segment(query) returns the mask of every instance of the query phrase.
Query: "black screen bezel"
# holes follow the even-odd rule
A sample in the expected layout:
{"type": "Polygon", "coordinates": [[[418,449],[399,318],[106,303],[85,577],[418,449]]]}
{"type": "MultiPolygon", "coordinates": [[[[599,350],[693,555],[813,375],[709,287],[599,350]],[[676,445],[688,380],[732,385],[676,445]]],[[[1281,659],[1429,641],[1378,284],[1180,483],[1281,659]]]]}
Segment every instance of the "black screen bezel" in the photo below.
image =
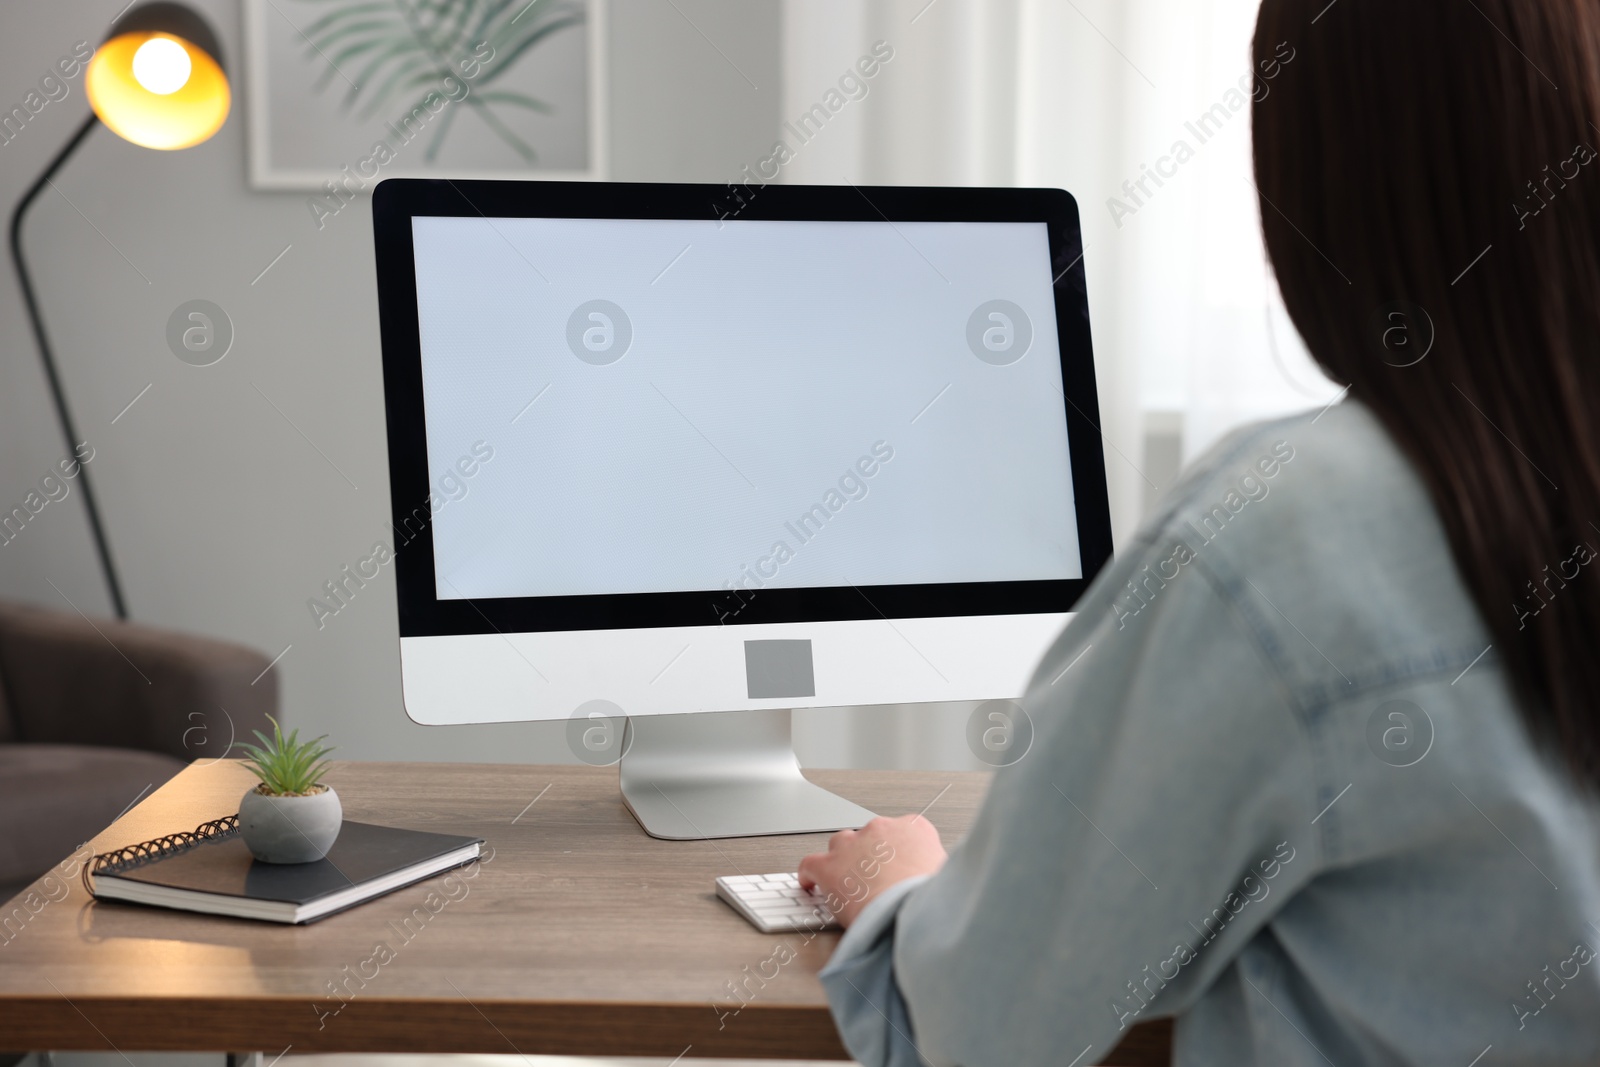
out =
{"type": "Polygon", "coordinates": [[[400,633],[402,637],[912,618],[1059,613],[1069,611],[1111,555],[1112,543],[1077,201],[1061,189],[781,186],[422,179],[388,179],[377,185],[372,199],[400,633]],[[726,590],[438,600],[430,522],[426,521],[430,487],[411,219],[420,216],[646,219],[940,222],[1043,222],[1047,225],[1081,562],[1081,579],[824,588],[767,589],[736,596],[726,590]]]}

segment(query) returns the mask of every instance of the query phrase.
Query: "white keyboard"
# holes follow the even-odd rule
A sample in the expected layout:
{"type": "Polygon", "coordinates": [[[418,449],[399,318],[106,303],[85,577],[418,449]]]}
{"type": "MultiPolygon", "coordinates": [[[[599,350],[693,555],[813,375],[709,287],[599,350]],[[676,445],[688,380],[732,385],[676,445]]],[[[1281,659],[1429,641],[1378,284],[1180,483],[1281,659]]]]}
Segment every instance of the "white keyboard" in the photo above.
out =
{"type": "Polygon", "coordinates": [[[762,933],[818,930],[837,926],[834,917],[820,898],[801,889],[795,873],[780,873],[776,874],[720,877],[716,879],[717,894],[762,933]]]}

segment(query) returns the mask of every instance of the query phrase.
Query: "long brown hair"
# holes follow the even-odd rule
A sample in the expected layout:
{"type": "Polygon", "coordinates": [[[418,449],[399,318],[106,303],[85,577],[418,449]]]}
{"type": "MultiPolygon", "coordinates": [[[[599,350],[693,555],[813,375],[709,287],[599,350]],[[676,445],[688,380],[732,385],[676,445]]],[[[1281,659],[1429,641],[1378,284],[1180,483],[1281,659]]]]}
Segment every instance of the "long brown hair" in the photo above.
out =
{"type": "Polygon", "coordinates": [[[1589,0],[1278,0],[1263,0],[1254,41],[1255,58],[1266,63],[1286,41],[1296,54],[1253,110],[1255,169],[1265,241],[1287,309],[1317,362],[1372,410],[1417,468],[1442,519],[1456,563],[1517,690],[1522,715],[1536,738],[1557,749],[1580,781],[1600,789],[1600,440],[1600,5],[1589,0]]]}

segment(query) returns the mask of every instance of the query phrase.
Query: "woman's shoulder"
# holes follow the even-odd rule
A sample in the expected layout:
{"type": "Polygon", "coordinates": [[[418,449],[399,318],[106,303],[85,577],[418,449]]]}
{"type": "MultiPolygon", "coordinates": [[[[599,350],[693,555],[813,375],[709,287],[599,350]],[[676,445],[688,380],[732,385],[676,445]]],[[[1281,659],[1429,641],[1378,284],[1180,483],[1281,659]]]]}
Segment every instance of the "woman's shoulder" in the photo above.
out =
{"type": "MultiPolygon", "coordinates": [[[[1212,540],[1255,506],[1276,495],[1273,507],[1254,509],[1257,516],[1264,510],[1276,511],[1279,524],[1291,516],[1323,512],[1344,516],[1370,511],[1407,523],[1433,515],[1425,490],[1408,461],[1370,410],[1356,401],[1347,401],[1333,406],[1247,426],[1230,433],[1191,464],[1162,502],[1150,529],[1186,524],[1201,525],[1212,540]]],[[[1271,520],[1233,525],[1243,541],[1262,534],[1271,520]]]]}
{"type": "Polygon", "coordinates": [[[1364,405],[1350,402],[1245,428],[1222,441],[1193,465],[1140,536],[1139,552],[1164,564],[1172,552],[1210,576],[1215,590],[1234,605],[1293,679],[1351,681],[1354,672],[1392,673],[1410,662],[1445,669],[1463,655],[1470,659],[1486,647],[1486,631],[1456,568],[1445,533],[1422,481],[1375,416],[1364,405]]]}

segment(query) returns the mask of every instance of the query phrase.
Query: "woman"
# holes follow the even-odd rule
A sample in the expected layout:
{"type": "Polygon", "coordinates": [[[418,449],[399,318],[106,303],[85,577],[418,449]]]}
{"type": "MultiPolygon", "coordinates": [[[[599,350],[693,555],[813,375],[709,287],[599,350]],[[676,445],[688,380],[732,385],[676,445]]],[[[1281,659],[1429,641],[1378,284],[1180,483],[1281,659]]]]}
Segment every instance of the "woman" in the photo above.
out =
{"type": "Polygon", "coordinates": [[[1288,310],[1317,361],[1350,391],[1342,405],[1242,432],[1209,454],[1085,596],[1024,700],[1037,732],[1030,754],[998,775],[971,833],[948,858],[924,819],[878,820],[801,863],[802,881],[845,898],[863,878],[871,896],[842,910],[849,929],[823,977],[848,1048],[865,1064],[1073,1065],[1099,1062],[1134,1023],[1174,1015],[1177,1064],[1594,1064],[1600,1061],[1600,502],[1600,7],[1589,0],[1264,0],[1253,47],[1264,62],[1286,41],[1295,53],[1252,112],[1264,240],[1288,310]]]}

